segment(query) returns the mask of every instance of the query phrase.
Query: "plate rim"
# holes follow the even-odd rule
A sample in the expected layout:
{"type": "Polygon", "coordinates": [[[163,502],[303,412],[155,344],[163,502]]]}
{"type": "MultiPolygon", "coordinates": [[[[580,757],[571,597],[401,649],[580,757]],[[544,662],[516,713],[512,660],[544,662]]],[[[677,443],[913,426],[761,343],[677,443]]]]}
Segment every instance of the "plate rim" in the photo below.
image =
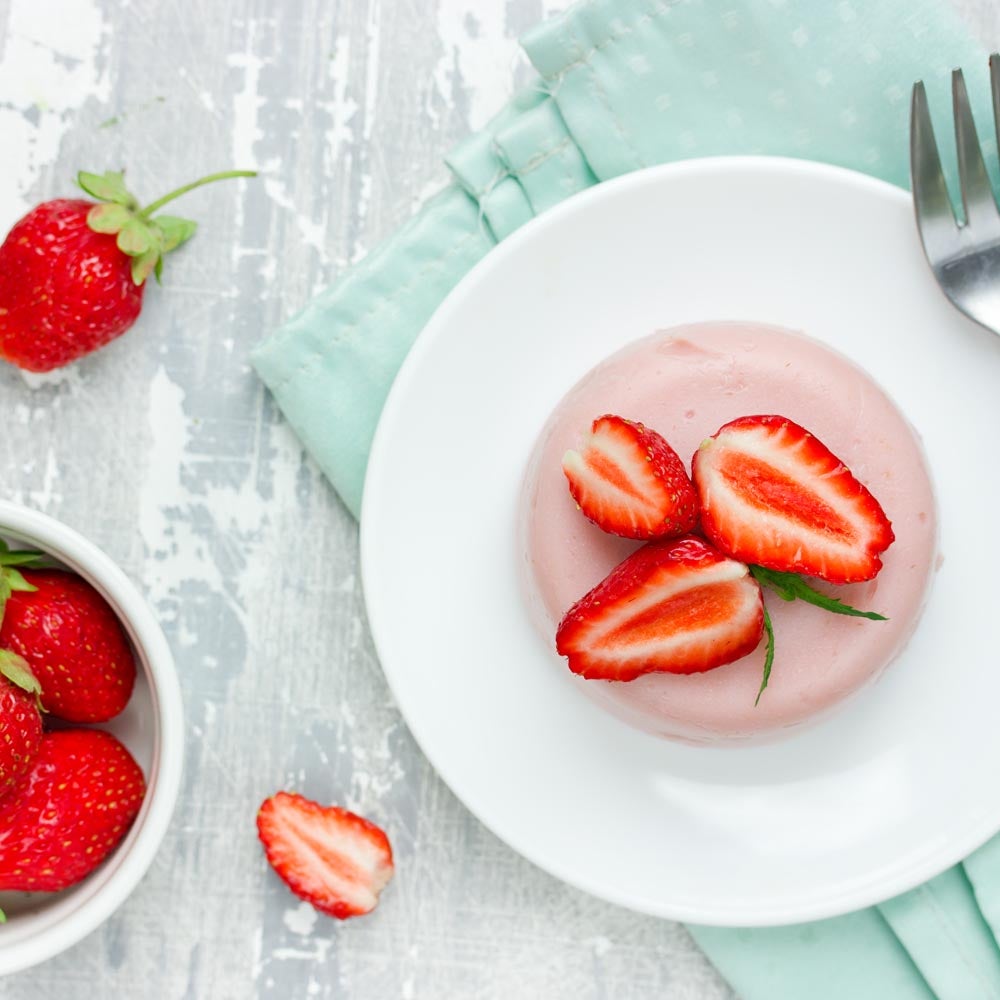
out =
{"type": "Polygon", "coordinates": [[[749,172],[783,176],[807,176],[855,187],[908,206],[910,192],[886,181],[845,167],[790,157],[746,155],[705,157],[648,167],[600,183],[574,195],[531,220],[486,253],[455,285],[424,325],[398,371],[383,406],[370,449],[360,512],[360,573],[370,631],[382,671],[405,724],[424,756],[461,805],[508,847],[546,873],[587,894],[642,914],[708,926],[741,927],[783,926],[833,917],[871,906],[916,887],[967,857],[1000,830],[1000,805],[962,839],[955,839],[905,870],[860,889],[849,887],[824,899],[778,910],[761,908],[749,915],[742,906],[728,918],[723,907],[713,903],[710,912],[684,902],[677,904],[615,892],[551,861],[537,857],[530,845],[487,822],[451,779],[451,768],[430,751],[420,723],[416,724],[399,696],[383,654],[383,629],[388,627],[368,601],[375,543],[369,524],[383,474],[381,457],[395,414],[424,352],[485,274],[519,251],[520,246],[548,227],[558,226],[563,218],[585,210],[591,204],[615,197],[620,190],[660,182],[662,178],[749,172]]]}

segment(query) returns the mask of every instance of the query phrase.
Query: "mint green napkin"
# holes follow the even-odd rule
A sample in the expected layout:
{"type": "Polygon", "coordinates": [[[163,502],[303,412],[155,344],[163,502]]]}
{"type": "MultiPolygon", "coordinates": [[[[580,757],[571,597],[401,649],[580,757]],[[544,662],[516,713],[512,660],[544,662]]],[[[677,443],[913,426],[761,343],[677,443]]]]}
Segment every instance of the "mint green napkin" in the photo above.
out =
{"type": "MultiPolygon", "coordinates": [[[[952,65],[972,70],[981,133],[992,135],[985,80],[986,60],[943,0],[681,0],[672,3],[590,0],[530,32],[522,41],[539,79],[447,158],[454,180],[394,237],[307,306],[254,353],[253,362],[290,421],[355,515],[359,509],[368,448],[391,381],[415,338],[446,294],[492,246],[545,209],[600,181],[645,166],[696,156],[756,153],[806,157],[861,170],[906,186],[909,91],[914,79],[925,78],[939,119],[945,116],[952,65]]],[[[1000,998],[1000,838],[925,885],[881,906],[835,919],[788,928],[745,930],[690,927],[695,938],[745,1000],[915,1000],[1000,998]]]]}

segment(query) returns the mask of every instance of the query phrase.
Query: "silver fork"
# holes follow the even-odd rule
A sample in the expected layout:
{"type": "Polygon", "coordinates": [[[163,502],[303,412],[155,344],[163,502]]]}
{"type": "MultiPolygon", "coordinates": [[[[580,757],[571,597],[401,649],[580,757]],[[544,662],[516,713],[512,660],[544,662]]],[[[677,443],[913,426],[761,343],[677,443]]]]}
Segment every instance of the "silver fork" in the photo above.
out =
{"type": "MultiPolygon", "coordinates": [[[[1000,333],[1000,214],[985,166],[962,72],[959,68],[952,73],[953,110],[960,186],[965,220],[957,220],[945,183],[939,154],[934,135],[923,81],[915,83],[912,96],[910,146],[911,183],[917,222],[924,252],[942,290],[961,312],[996,333],[1000,333]]],[[[1000,144],[1000,55],[994,53],[989,59],[995,130],[1000,144]]]]}

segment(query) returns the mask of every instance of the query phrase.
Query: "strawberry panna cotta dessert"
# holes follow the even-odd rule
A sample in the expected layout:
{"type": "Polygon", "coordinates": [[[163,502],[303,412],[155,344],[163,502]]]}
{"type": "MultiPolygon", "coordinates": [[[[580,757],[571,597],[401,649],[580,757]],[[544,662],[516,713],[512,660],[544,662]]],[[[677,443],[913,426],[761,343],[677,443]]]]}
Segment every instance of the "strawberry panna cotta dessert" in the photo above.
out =
{"type": "Polygon", "coordinates": [[[903,417],[871,377],[838,353],[800,334],[759,324],[713,323],[679,328],[633,343],[591,371],[560,403],[539,439],[529,467],[522,511],[528,600],[537,623],[576,676],[585,680],[582,690],[625,721],[660,736],[692,743],[758,742],[818,717],[875,678],[905,644],[919,617],[936,555],[934,500],[920,444],[903,417]],[[680,454],[693,454],[688,473],[680,454]]]}
{"type": "Polygon", "coordinates": [[[0,539],[0,891],[53,892],[73,886],[95,869],[125,836],[138,813],[145,794],[145,776],[125,746],[110,733],[88,726],[110,721],[126,707],[135,684],[136,666],[131,648],[115,612],[92,586],[70,571],[46,568],[40,552],[13,551],[0,539]]]}
{"type": "Polygon", "coordinates": [[[784,600],[802,599],[832,612],[884,621],[884,616],[855,609],[813,589],[797,573],[841,584],[872,580],[882,566],[878,555],[894,541],[891,525],[875,498],[821,442],[789,419],[774,415],[742,417],[727,424],[701,445],[692,462],[693,481],[678,481],[682,462],[663,437],[639,424],[609,414],[597,419],[583,455],[567,451],[562,467],[581,512],[602,529],[624,536],[657,539],[629,556],[566,613],[557,630],[556,645],[574,673],[603,680],[628,681],[648,672],[699,673],[730,663],[754,651],[766,632],[768,646],[758,699],[768,684],[776,643],[760,584],[770,587],[784,600]],[[687,533],[697,527],[699,511],[701,528],[708,541],[687,533]]]}

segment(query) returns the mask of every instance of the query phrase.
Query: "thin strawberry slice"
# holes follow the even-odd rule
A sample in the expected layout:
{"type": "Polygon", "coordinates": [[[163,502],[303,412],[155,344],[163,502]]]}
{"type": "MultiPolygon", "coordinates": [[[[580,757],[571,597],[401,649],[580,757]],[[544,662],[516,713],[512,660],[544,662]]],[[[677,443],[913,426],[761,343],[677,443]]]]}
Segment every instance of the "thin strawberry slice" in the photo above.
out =
{"type": "Polygon", "coordinates": [[[693,460],[693,478],[700,498],[702,530],[717,547],[734,558],[784,572],[799,573],[840,584],[871,580],[882,568],[880,555],[895,540],[891,524],[875,497],[825,445],[803,427],[780,415],[745,416],[724,425],[713,437],[703,442],[693,460]]]}
{"type": "Polygon", "coordinates": [[[763,606],[761,590],[744,563],[727,558],[697,537],[651,542],[633,553],[569,610],[558,627],[556,642],[558,653],[569,658],[569,669],[585,678],[628,681],[648,672],[687,674],[707,671],[745,656],[756,648],[763,634],[763,606]]]}
{"type": "Polygon", "coordinates": [[[369,913],[376,905],[379,895],[392,877],[394,870],[391,846],[384,832],[366,819],[337,806],[324,807],[295,793],[279,792],[261,804],[257,817],[258,832],[270,864],[292,892],[322,912],[341,919],[369,913]]]}
{"type": "Polygon", "coordinates": [[[594,420],[591,431],[580,452],[566,451],[562,464],[572,496],[587,518],[609,533],[642,540],[678,536],[694,530],[698,515],[697,496],[680,458],[660,435],[638,423],[613,415],[606,415],[594,420]]]}

